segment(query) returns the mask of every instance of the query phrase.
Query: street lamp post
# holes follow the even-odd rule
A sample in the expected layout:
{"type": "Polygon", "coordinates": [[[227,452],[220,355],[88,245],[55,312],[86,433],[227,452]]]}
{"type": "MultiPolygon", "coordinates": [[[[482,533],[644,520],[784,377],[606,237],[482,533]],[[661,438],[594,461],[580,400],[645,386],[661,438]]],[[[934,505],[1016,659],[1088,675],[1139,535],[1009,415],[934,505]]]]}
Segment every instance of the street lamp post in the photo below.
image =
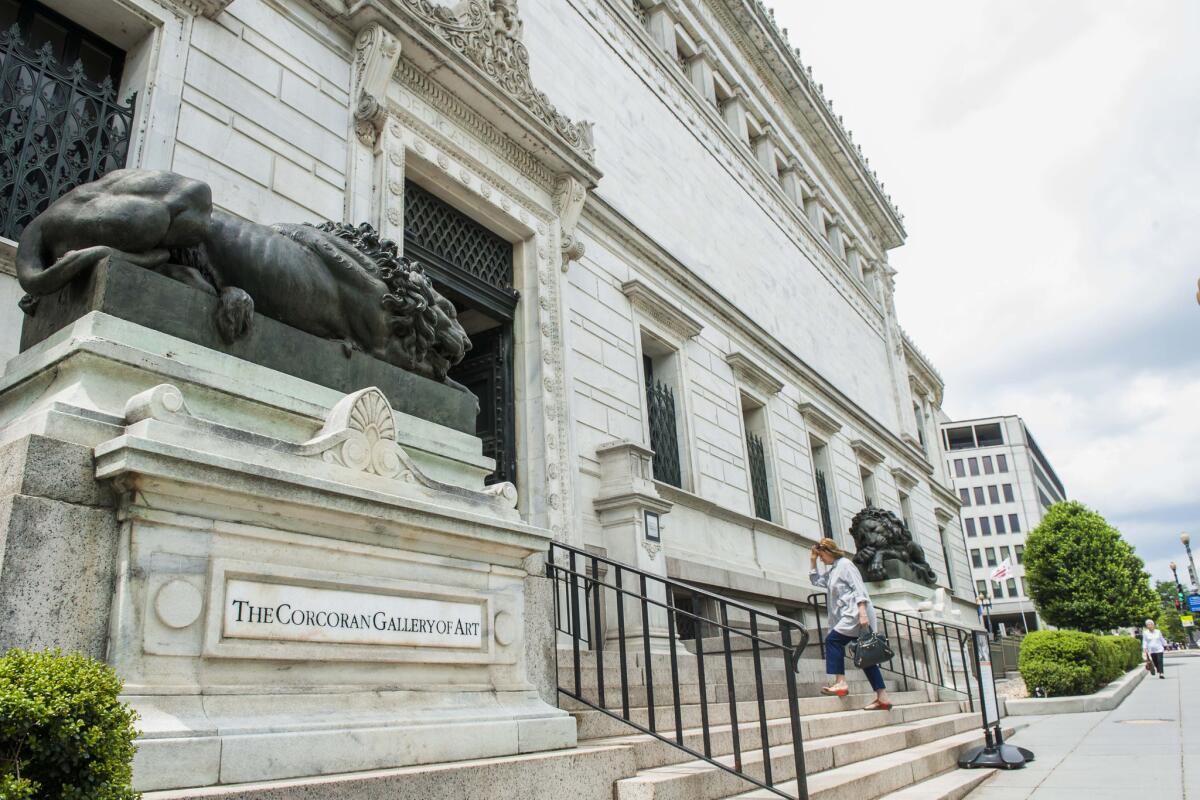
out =
{"type": "Polygon", "coordinates": [[[992,628],[990,622],[990,610],[992,606],[992,602],[990,596],[983,594],[978,594],[976,600],[978,606],[981,610],[984,621],[984,625],[990,640],[992,637],[992,628]]]}
{"type": "MultiPolygon", "coordinates": [[[[1183,588],[1179,581],[1177,571],[1177,562],[1171,561],[1168,566],[1171,569],[1177,589],[1177,597],[1180,598],[1180,603],[1186,602],[1184,598],[1183,588]]],[[[1187,630],[1189,643],[1189,647],[1195,647],[1195,643],[1194,628],[1190,627],[1187,630]]],[[[1178,610],[1181,615],[1185,609],[1182,606],[1178,610]]]]}
{"type": "Polygon", "coordinates": [[[1181,534],[1180,539],[1184,546],[1187,553],[1189,564],[1189,572],[1191,583],[1191,592],[1196,593],[1200,587],[1200,583],[1197,579],[1196,569],[1190,546],[1190,536],[1185,532],[1181,534]]]}

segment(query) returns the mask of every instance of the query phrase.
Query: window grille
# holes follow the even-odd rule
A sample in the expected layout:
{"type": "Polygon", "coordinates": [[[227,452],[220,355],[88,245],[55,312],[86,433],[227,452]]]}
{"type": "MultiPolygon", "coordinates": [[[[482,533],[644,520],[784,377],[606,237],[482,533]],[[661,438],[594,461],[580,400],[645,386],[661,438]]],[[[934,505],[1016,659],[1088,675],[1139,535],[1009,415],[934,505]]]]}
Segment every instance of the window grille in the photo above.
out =
{"type": "Polygon", "coordinates": [[[441,259],[492,287],[511,291],[513,284],[513,245],[452,207],[412,181],[406,181],[404,219],[406,247],[409,243],[415,244],[422,250],[441,259]]]}
{"type": "Polygon", "coordinates": [[[823,470],[817,468],[816,477],[817,491],[823,536],[829,538],[833,539],[833,528],[831,510],[828,495],[826,477],[823,470]]]}
{"type": "Polygon", "coordinates": [[[647,385],[648,418],[651,448],[654,452],[653,463],[653,473],[655,479],[677,487],[682,485],[674,399],[672,390],[660,382],[654,381],[651,377],[647,385]]]}
{"type": "Polygon", "coordinates": [[[89,79],[80,60],[67,67],[60,64],[49,41],[36,50],[26,45],[18,24],[0,35],[0,235],[15,240],[29,222],[67,191],[125,165],[133,124],[134,98],[122,105],[109,75],[99,82],[89,79]]]}
{"type": "Polygon", "coordinates": [[[771,513],[768,480],[764,447],[760,437],[752,433],[748,433],[746,439],[751,485],[756,516],[767,521],[771,521],[771,513]]]}

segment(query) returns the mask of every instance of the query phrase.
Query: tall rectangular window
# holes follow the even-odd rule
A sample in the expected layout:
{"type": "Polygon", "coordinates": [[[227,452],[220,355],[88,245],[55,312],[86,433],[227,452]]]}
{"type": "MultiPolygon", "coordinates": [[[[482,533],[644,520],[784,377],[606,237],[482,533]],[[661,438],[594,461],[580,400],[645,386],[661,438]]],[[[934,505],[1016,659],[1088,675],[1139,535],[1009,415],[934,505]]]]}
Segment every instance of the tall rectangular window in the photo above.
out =
{"type": "Polygon", "coordinates": [[[1022,594],[1027,597],[1030,596],[1027,582],[1025,577],[1021,577],[1020,580],[1022,590],[1022,594]]]}
{"type": "Polygon", "coordinates": [[[1011,562],[1011,551],[1009,546],[1001,546],[999,549],[1000,558],[1002,561],[1007,560],[1011,562]]]}
{"type": "Polygon", "coordinates": [[[901,512],[901,518],[915,538],[915,530],[913,525],[913,521],[911,513],[911,505],[909,495],[903,492],[898,493],[901,512]]]}
{"type": "Polygon", "coordinates": [[[996,515],[993,519],[996,534],[1000,535],[1006,533],[1005,519],[1004,519],[1003,515],[996,515]]]}
{"type": "Polygon", "coordinates": [[[1016,582],[1015,578],[1009,578],[1006,582],[1007,591],[1010,597],[1015,598],[1018,596],[1016,582]]]}
{"type": "Polygon", "coordinates": [[[981,517],[979,520],[980,529],[983,536],[988,536],[992,535],[990,521],[988,517],[981,517]]]}
{"type": "Polygon", "coordinates": [[[960,501],[965,508],[971,506],[970,493],[969,489],[965,488],[960,488],[959,491],[960,501]]]}
{"type": "Polygon", "coordinates": [[[993,597],[1002,599],[1004,598],[1004,594],[1001,583],[998,581],[992,581],[993,597]]]}
{"type": "Polygon", "coordinates": [[[974,493],[975,505],[985,505],[984,492],[982,487],[976,487],[973,488],[974,493]]]}
{"type": "Polygon", "coordinates": [[[978,476],[980,473],[978,459],[974,457],[970,457],[967,459],[970,476],[978,476]]]}
{"type": "Polygon", "coordinates": [[[772,521],[772,500],[770,488],[770,471],[764,439],[767,435],[766,422],[766,409],[762,404],[743,394],[741,401],[746,447],[747,461],[754,512],[757,517],[768,521],[772,521]]]}
{"type": "Polygon", "coordinates": [[[814,469],[815,484],[822,535],[836,540],[834,518],[835,513],[830,482],[833,477],[826,445],[815,439],[810,439],[810,444],[814,469]]]}
{"type": "Polygon", "coordinates": [[[651,448],[654,452],[652,461],[654,478],[659,481],[682,488],[682,470],[678,429],[678,411],[676,405],[676,354],[647,336],[643,336],[643,369],[646,391],[648,430],[651,448]]]}
{"type": "Polygon", "coordinates": [[[987,566],[994,567],[998,565],[995,549],[990,547],[985,550],[987,566]]]}
{"type": "Polygon", "coordinates": [[[1000,501],[999,488],[995,485],[990,485],[987,487],[989,500],[992,504],[998,504],[1000,501]]]}
{"type": "Polygon", "coordinates": [[[973,518],[966,518],[964,521],[965,527],[968,537],[976,537],[977,533],[975,519],[973,518]]]}
{"type": "Polygon", "coordinates": [[[963,459],[959,458],[960,459],[954,459],[954,468],[955,476],[961,478],[966,476],[965,468],[963,459]]]}
{"type": "Polygon", "coordinates": [[[860,479],[864,496],[865,505],[872,506],[876,505],[877,494],[874,473],[870,468],[860,465],[860,479]]]}
{"type": "Polygon", "coordinates": [[[1009,520],[1009,528],[1011,533],[1020,533],[1021,529],[1019,517],[1017,514],[1010,514],[1008,518],[1009,520]]]}
{"type": "Polygon", "coordinates": [[[942,547],[944,565],[946,572],[946,580],[948,588],[953,592],[955,588],[955,572],[952,565],[951,548],[951,539],[945,526],[939,525],[938,528],[939,540],[942,547]]]}
{"type": "Polygon", "coordinates": [[[1003,495],[1005,502],[1014,502],[1015,500],[1013,488],[1012,484],[1005,483],[1007,484],[1003,484],[1003,495]]]}
{"type": "Polygon", "coordinates": [[[1008,469],[1007,456],[1004,454],[997,454],[996,459],[997,469],[999,473],[1007,473],[1008,469]]]}
{"type": "Polygon", "coordinates": [[[977,596],[986,597],[987,595],[987,584],[985,580],[976,580],[977,596]]]}
{"type": "Polygon", "coordinates": [[[975,568],[982,568],[983,564],[981,554],[979,549],[971,549],[971,555],[972,563],[975,568]]]}
{"type": "Polygon", "coordinates": [[[1017,565],[1023,565],[1024,545],[1015,545],[1014,550],[1017,565]]]}
{"type": "Polygon", "coordinates": [[[992,456],[984,456],[981,458],[984,474],[989,475],[993,474],[994,470],[992,456]]]}

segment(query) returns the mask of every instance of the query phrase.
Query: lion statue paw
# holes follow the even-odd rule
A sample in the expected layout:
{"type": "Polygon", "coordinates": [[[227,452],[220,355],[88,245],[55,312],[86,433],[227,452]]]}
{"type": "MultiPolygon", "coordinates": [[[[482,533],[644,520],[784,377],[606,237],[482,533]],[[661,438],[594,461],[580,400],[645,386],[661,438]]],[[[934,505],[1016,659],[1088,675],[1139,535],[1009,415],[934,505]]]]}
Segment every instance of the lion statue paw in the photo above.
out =
{"type": "Polygon", "coordinates": [[[215,323],[219,333],[226,344],[231,344],[248,334],[252,326],[254,311],[254,300],[242,289],[235,287],[226,287],[221,291],[215,317],[215,323]]]}

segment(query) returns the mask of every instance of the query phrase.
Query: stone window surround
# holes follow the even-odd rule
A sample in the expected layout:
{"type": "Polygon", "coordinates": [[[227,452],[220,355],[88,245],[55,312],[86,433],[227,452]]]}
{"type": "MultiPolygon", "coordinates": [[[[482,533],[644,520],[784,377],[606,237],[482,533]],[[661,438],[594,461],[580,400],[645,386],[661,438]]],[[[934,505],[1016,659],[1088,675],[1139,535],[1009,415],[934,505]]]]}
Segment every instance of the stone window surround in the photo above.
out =
{"type": "MultiPolygon", "coordinates": [[[[786,512],[782,502],[782,485],[775,465],[778,463],[773,428],[771,420],[773,398],[783,389],[784,383],[739,350],[726,355],[725,360],[732,370],[738,402],[742,439],[744,444],[750,431],[746,430],[746,412],[758,410],[762,412],[761,434],[766,465],[769,503],[773,521],[782,526],[787,527],[786,512]],[[754,405],[747,408],[747,400],[754,405]]],[[[747,494],[750,505],[750,515],[754,516],[754,504],[749,467],[750,460],[748,450],[744,458],[747,468],[747,494]]]]}
{"type": "MultiPolygon", "coordinates": [[[[799,204],[785,192],[779,173],[771,175],[756,155],[752,142],[753,130],[744,139],[732,128],[720,109],[705,101],[703,93],[679,67],[678,55],[663,51],[637,17],[632,8],[627,8],[628,16],[636,23],[633,27],[650,41],[644,42],[649,52],[674,64],[676,68],[663,71],[700,98],[692,97],[701,115],[714,114],[721,124],[711,126],[741,146],[736,149],[764,183],[792,212],[812,241],[851,281],[865,297],[871,307],[882,310],[881,293],[869,286],[865,278],[866,268],[860,276],[807,212],[803,204],[799,204]]],[[[747,118],[754,118],[753,126],[762,129],[762,112],[750,106],[748,94],[743,87],[725,78],[717,63],[712,63],[713,72],[730,88],[731,102],[742,102],[747,118]]],[[[845,217],[837,212],[827,192],[818,188],[814,193],[823,215],[844,225],[845,217]]],[[[801,163],[792,148],[779,144],[776,149],[780,157],[789,165],[801,163]]],[[[681,0],[673,0],[669,3],[655,3],[651,8],[662,14],[671,14],[670,6],[682,11],[681,0]]],[[[702,40],[697,47],[702,48],[715,60],[711,46],[702,40]]],[[[864,254],[871,265],[881,260],[883,255],[864,254]]],[[[871,241],[855,232],[854,239],[862,241],[871,241]]],[[[676,26],[685,24],[681,19],[675,19],[676,26]]],[[[811,187],[813,181],[806,174],[805,179],[811,187]]],[[[688,31],[689,40],[698,40],[688,31]]],[[[773,133],[776,143],[779,134],[773,133]]]]}

